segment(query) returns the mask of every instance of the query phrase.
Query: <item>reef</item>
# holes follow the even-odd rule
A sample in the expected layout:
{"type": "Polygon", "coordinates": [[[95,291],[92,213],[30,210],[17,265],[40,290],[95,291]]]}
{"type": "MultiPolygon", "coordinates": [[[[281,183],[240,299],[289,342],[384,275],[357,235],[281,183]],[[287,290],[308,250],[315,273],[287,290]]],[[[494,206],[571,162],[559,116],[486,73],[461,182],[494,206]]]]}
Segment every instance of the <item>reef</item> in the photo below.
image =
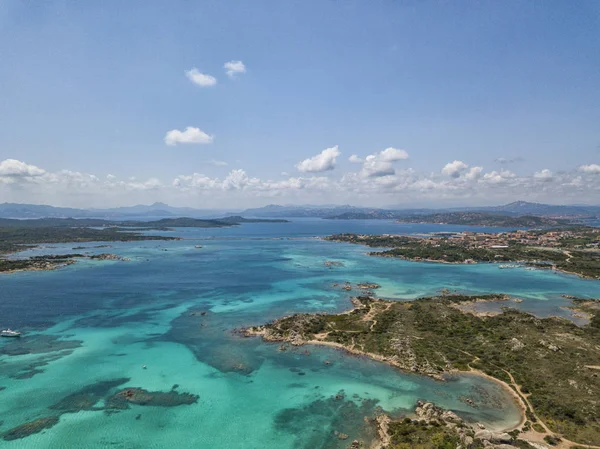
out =
{"type": "Polygon", "coordinates": [[[52,427],[59,422],[59,416],[50,416],[37,419],[23,424],[8,430],[3,435],[3,439],[9,441],[24,438],[52,427]]]}
{"type": "Polygon", "coordinates": [[[142,406],[174,407],[182,405],[188,405],[196,403],[200,396],[189,393],[180,393],[174,390],[168,392],[150,391],[141,388],[133,387],[124,389],[111,396],[106,401],[105,410],[120,410],[130,408],[130,404],[142,406]]]}
{"type": "Polygon", "coordinates": [[[47,335],[37,335],[33,336],[28,336],[17,339],[12,339],[11,342],[0,347],[0,354],[11,356],[16,356],[28,354],[41,354],[66,350],[73,350],[82,346],[82,341],[78,340],[64,340],[59,338],[59,337],[47,335]]]}
{"type": "MultiPolygon", "coordinates": [[[[80,390],[65,397],[55,404],[49,407],[52,410],[56,410],[62,413],[74,413],[85,410],[95,410],[94,406],[109,393],[110,390],[129,381],[129,378],[118,378],[113,380],[103,381],[87,386],[80,390]]],[[[100,410],[103,408],[97,408],[100,410]]]]}
{"type": "Polygon", "coordinates": [[[376,437],[375,428],[367,417],[375,416],[383,412],[375,399],[347,398],[343,390],[333,396],[325,397],[320,397],[300,408],[290,408],[282,410],[275,416],[274,425],[277,430],[285,432],[294,436],[296,441],[294,447],[300,449],[344,449],[349,446],[349,441],[373,441],[376,437]],[[324,422],[331,424],[324,426],[324,422]]]}
{"type": "MultiPolygon", "coordinates": [[[[142,406],[173,407],[192,404],[198,402],[199,396],[184,392],[180,393],[176,391],[178,385],[174,384],[170,392],[150,391],[137,387],[125,388],[111,395],[110,392],[121,385],[130,381],[128,377],[96,382],[68,395],[48,408],[54,412],[53,415],[22,424],[9,430],[2,435],[5,440],[11,440],[23,438],[51,427],[57,424],[62,414],[93,410],[98,411],[104,410],[107,414],[117,413],[121,410],[129,409],[131,404],[142,406]],[[95,406],[103,400],[103,405],[95,406]]],[[[142,415],[138,415],[135,419],[139,419],[142,415]]]]}

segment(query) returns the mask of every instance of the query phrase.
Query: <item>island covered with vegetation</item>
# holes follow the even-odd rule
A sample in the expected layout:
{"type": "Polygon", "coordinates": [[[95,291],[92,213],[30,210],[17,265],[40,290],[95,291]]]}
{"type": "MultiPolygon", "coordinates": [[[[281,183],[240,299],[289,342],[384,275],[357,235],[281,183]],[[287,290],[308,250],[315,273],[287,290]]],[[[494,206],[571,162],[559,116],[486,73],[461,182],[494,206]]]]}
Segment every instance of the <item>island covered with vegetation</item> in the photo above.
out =
{"type": "Polygon", "coordinates": [[[444,233],[421,237],[390,235],[339,234],[327,237],[326,240],[361,244],[371,247],[387,249],[368,253],[374,256],[403,258],[407,260],[445,263],[518,262],[534,267],[553,269],[586,277],[600,279],[600,229],[589,227],[570,227],[572,228],[545,230],[522,230],[495,234],[478,232],[444,233]]]}
{"type": "Polygon", "coordinates": [[[143,241],[150,240],[179,240],[179,237],[146,234],[146,231],[167,231],[177,227],[218,228],[234,226],[244,223],[283,223],[288,221],[280,219],[248,219],[238,216],[232,216],[219,219],[172,218],[150,221],[113,221],[89,218],[78,219],[68,218],[50,218],[25,220],[13,219],[0,219],[0,273],[28,270],[49,270],[75,263],[75,259],[84,257],[110,259],[115,260],[120,258],[110,254],[87,256],[82,254],[46,255],[27,258],[6,258],[8,254],[15,253],[43,244],[66,243],[143,241]]]}
{"type": "Polygon", "coordinates": [[[412,214],[400,211],[376,211],[351,211],[336,215],[325,217],[328,219],[361,220],[368,219],[396,219],[401,223],[451,224],[456,225],[482,226],[495,227],[518,228],[542,228],[562,226],[568,226],[572,222],[567,219],[528,215],[519,216],[496,213],[468,211],[444,212],[439,212],[427,214],[412,214]]]}
{"type": "Polygon", "coordinates": [[[399,221],[403,223],[421,223],[444,224],[497,227],[518,228],[526,228],[547,227],[566,226],[570,224],[570,220],[536,216],[515,216],[478,212],[446,212],[423,215],[415,215],[401,218],[399,221]]]}
{"type": "MultiPolygon", "coordinates": [[[[472,372],[495,379],[513,391],[523,408],[524,418],[519,428],[508,437],[505,443],[516,442],[518,436],[524,440],[554,442],[565,441],[591,445],[600,445],[600,304],[598,300],[576,301],[573,306],[586,312],[591,318],[586,326],[579,326],[564,318],[541,318],[510,308],[497,313],[479,314],[465,311],[465,306],[477,301],[508,301],[512,299],[504,295],[469,296],[447,295],[423,298],[408,302],[382,300],[366,295],[352,298],[354,309],[340,314],[298,314],[244,330],[247,336],[261,336],[265,341],[284,342],[291,345],[322,344],[337,347],[389,363],[403,370],[442,379],[449,374],[459,372],[472,372]]],[[[405,438],[436,434],[438,438],[451,440],[459,438],[456,426],[448,430],[442,420],[436,426],[409,420],[386,424],[389,447],[454,447],[458,446],[402,446],[412,441],[405,438]]],[[[482,441],[496,438],[490,432],[477,436],[476,427],[463,447],[483,447],[482,441]]],[[[517,447],[531,447],[523,443],[517,447]]]]}

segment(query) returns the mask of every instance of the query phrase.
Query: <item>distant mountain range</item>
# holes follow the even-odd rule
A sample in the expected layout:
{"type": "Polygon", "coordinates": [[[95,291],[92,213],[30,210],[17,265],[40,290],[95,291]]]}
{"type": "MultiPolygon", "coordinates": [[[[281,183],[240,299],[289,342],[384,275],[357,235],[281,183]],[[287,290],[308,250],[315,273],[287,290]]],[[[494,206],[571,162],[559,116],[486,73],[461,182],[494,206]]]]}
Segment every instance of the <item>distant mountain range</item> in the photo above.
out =
{"type": "Polygon", "coordinates": [[[560,218],[553,218],[542,216],[522,215],[516,216],[497,213],[465,211],[459,212],[447,212],[424,215],[414,215],[398,219],[400,222],[409,223],[419,223],[448,224],[474,226],[488,226],[518,228],[529,228],[566,226],[573,223],[570,219],[560,218]]]}
{"type": "Polygon", "coordinates": [[[175,207],[159,202],[153,204],[104,209],[80,209],[28,204],[6,203],[0,204],[0,218],[95,218],[116,219],[152,217],[177,217],[214,218],[226,215],[243,215],[247,217],[268,218],[282,218],[307,217],[337,219],[400,219],[412,216],[456,212],[481,212],[511,216],[538,216],[558,218],[598,219],[600,215],[600,206],[562,205],[552,205],[519,201],[504,205],[483,207],[443,208],[436,209],[428,208],[371,208],[346,205],[331,205],[321,206],[311,205],[293,206],[269,205],[264,207],[247,209],[242,212],[235,210],[200,209],[185,207],[175,207]]]}
{"type": "MultiPolygon", "coordinates": [[[[525,215],[547,216],[560,217],[596,217],[600,216],[600,206],[570,205],[551,205],[539,203],[534,203],[523,201],[516,201],[502,206],[475,208],[469,210],[477,210],[487,212],[496,212],[506,214],[513,214],[518,216],[525,215]]],[[[469,209],[460,209],[456,209],[465,211],[469,209]]]]}
{"type": "MultiPolygon", "coordinates": [[[[13,203],[4,203],[0,204],[0,218],[98,218],[161,217],[183,216],[192,217],[216,217],[226,215],[228,211],[224,210],[208,209],[198,209],[186,207],[176,207],[170,206],[164,203],[157,202],[150,205],[137,205],[128,207],[124,207],[103,209],[82,209],[57,207],[46,205],[23,204],[13,203]]],[[[237,212],[231,209],[230,213],[237,212]]]]}
{"type": "Polygon", "coordinates": [[[435,212],[435,209],[413,209],[393,210],[374,208],[357,207],[348,205],[334,206],[315,206],[311,205],[301,206],[291,206],[269,205],[264,207],[258,208],[247,209],[242,212],[243,215],[257,217],[286,217],[290,218],[295,217],[299,218],[303,217],[324,218],[340,218],[345,215],[348,219],[375,219],[394,218],[414,214],[425,214],[435,212]]]}
{"type": "Polygon", "coordinates": [[[416,208],[411,209],[393,208],[388,209],[347,206],[285,206],[271,205],[260,208],[248,209],[241,213],[246,216],[265,217],[316,217],[332,219],[399,219],[419,215],[428,215],[438,213],[463,212],[483,212],[493,214],[512,216],[538,216],[558,218],[600,218],[600,206],[558,205],[551,205],[521,201],[517,201],[501,206],[442,208],[438,209],[416,208]]]}

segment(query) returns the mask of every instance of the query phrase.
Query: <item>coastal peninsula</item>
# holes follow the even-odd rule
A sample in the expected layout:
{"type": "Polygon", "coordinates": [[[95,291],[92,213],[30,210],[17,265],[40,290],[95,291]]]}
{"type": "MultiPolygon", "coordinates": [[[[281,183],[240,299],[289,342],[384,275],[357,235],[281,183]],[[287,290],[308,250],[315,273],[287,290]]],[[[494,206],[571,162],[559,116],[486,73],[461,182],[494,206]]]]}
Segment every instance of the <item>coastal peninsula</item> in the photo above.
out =
{"type": "Polygon", "coordinates": [[[533,267],[552,269],[589,278],[600,279],[600,229],[588,227],[575,227],[566,229],[534,230],[521,230],[494,234],[478,232],[442,233],[419,237],[394,235],[376,235],[338,234],[324,238],[331,241],[361,244],[376,248],[387,248],[383,251],[369,252],[371,256],[392,257],[415,261],[464,264],[498,262],[519,262],[533,267]]]}
{"type": "Polygon", "coordinates": [[[504,301],[511,299],[503,295],[467,296],[459,295],[444,295],[407,302],[381,300],[370,296],[359,296],[352,299],[354,309],[337,315],[319,314],[298,314],[245,330],[246,335],[262,337],[265,341],[286,342],[292,345],[319,344],[333,346],[391,364],[403,370],[443,380],[446,375],[458,372],[470,372],[492,378],[511,389],[524,407],[524,421],[519,430],[525,439],[557,438],[589,445],[600,445],[600,369],[600,308],[579,301],[577,307],[586,311],[592,318],[586,326],[581,327],[563,318],[539,318],[530,314],[507,308],[501,313],[491,316],[482,316],[464,311],[462,306],[477,301],[504,301]]]}

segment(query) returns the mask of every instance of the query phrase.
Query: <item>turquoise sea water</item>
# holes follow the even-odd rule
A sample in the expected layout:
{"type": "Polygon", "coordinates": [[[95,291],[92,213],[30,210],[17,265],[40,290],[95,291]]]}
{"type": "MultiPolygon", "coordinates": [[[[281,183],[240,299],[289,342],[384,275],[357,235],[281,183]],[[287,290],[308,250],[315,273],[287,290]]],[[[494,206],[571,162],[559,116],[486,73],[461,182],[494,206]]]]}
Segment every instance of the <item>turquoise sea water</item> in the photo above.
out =
{"type": "MultiPolygon", "coordinates": [[[[279,346],[237,336],[232,329],[260,323],[295,312],[337,312],[350,308],[349,293],[332,286],[336,283],[366,281],[380,283],[379,296],[407,300],[439,292],[443,287],[466,292],[505,292],[524,299],[519,307],[541,315],[564,313],[562,294],[599,298],[600,283],[547,271],[501,270],[495,265],[438,265],[369,257],[362,246],[325,242],[314,237],[340,232],[388,233],[419,233],[462,229],[448,226],[400,225],[384,221],[352,221],[300,220],[283,224],[251,224],[225,229],[183,229],[167,233],[185,240],[115,243],[109,248],[93,248],[94,244],[84,244],[90,253],[112,252],[131,259],[127,262],[85,260],[56,271],[17,273],[0,277],[0,326],[20,328],[27,335],[19,341],[0,340],[0,433],[37,418],[59,415],[51,406],[82,388],[99,388],[100,382],[127,377],[122,385],[98,394],[96,409],[61,414],[57,425],[25,438],[8,441],[0,439],[0,448],[155,448],[178,447],[243,448],[345,448],[350,443],[338,439],[333,431],[349,434],[349,439],[371,437],[363,417],[373,415],[379,408],[396,415],[411,412],[417,399],[431,400],[464,416],[496,427],[509,426],[518,422],[518,411],[510,397],[495,384],[470,375],[458,376],[444,383],[402,373],[383,364],[322,347],[307,347],[281,352],[279,346]],[[109,415],[100,409],[105,399],[121,387],[138,387],[153,391],[170,392],[176,384],[176,391],[198,394],[198,403],[168,407],[133,405],[130,409],[109,415]],[[343,262],[343,266],[330,268],[323,265],[326,260],[343,262]],[[474,409],[464,402],[467,396],[479,405],[474,409]]],[[[24,254],[72,252],[73,244],[35,249],[24,254]]]]}

